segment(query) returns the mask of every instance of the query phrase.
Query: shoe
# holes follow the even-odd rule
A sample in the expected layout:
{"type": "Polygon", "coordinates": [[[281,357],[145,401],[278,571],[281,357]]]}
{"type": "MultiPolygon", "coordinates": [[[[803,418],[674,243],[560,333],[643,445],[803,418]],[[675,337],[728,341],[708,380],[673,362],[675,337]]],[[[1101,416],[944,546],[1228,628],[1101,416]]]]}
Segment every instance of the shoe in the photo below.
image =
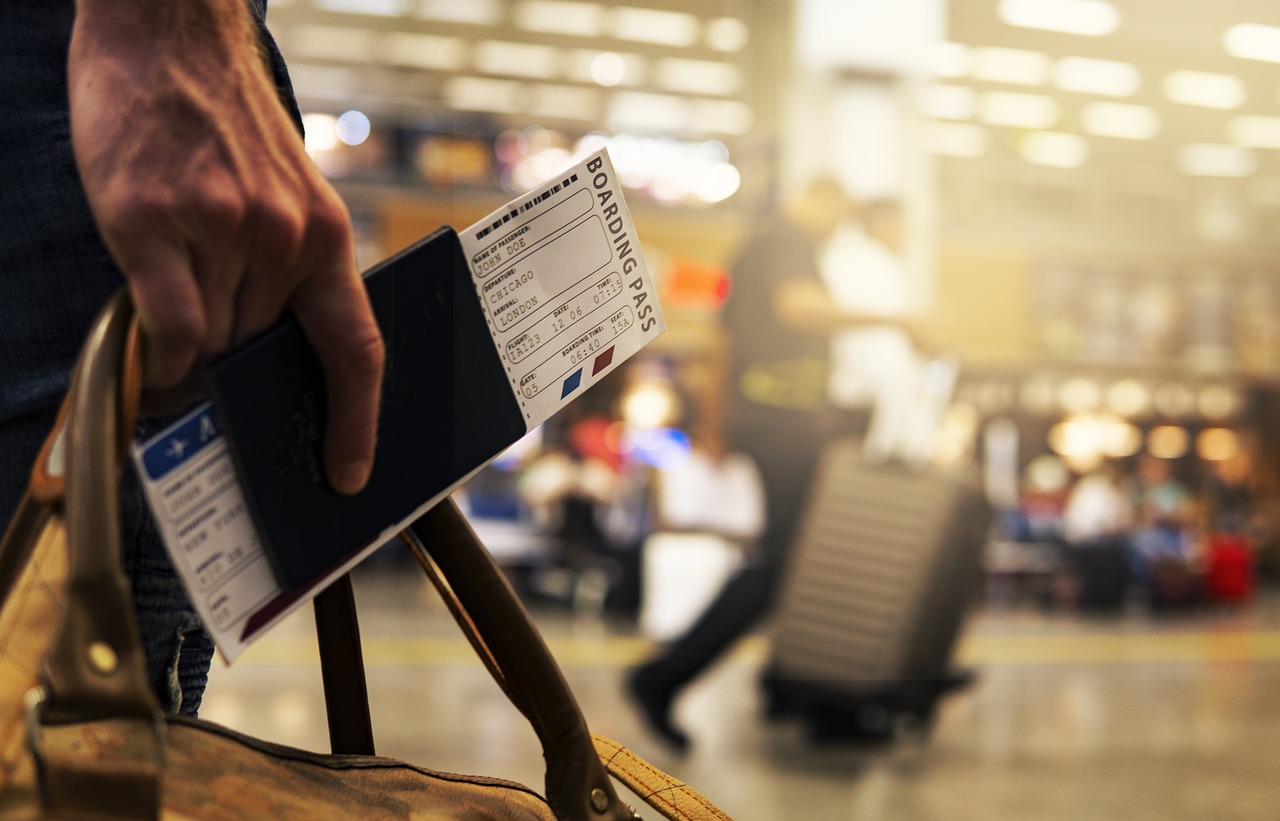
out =
{"type": "Polygon", "coordinates": [[[687,753],[692,744],[688,735],[672,721],[671,712],[675,692],[670,688],[654,682],[645,676],[645,668],[641,667],[631,670],[626,679],[626,691],[636,706],[649,729],[665,743],[678,753],[687,753]]]}

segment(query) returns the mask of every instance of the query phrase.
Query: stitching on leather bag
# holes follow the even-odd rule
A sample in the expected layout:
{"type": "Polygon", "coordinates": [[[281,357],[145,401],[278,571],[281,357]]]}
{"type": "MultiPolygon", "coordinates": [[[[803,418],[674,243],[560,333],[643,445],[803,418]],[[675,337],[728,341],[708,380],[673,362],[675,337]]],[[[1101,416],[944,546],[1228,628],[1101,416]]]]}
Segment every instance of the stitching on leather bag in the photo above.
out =
{"type": "MultiPolygon", "coordinates": [[[[642,779],[637,776],[644,788],[651,791],[648,796],[667,804],[677,811],[682,810],[676,798],[680,795],[699,806],[708,813],[720,817],[725,817],[722,811],[707,798],[693,790],[686,784],[675,779],[663,771],[656,768],[638,755],[630,754],[627,759],[647,771],[649,778],[642,779]],[[651,785],[650,780],[664,782],[668,785],[657,790],[651,785]]],[[[608,763],[612,764],[617,757],[625,752],[630,752],[629,748],[607,739],[601,739],[616,748],[608,763]]]]}

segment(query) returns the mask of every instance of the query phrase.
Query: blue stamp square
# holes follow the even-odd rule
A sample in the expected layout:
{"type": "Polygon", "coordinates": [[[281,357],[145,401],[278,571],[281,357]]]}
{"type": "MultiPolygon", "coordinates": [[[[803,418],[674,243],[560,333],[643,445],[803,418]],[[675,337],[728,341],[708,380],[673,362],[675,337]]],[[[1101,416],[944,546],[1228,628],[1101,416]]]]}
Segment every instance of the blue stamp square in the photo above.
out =
{"type": "Polygon", "coordinates": [[[563,399],[580,387],[583,370],[578,369],[564,381],[561,395],[561,399],[563,399]]]}

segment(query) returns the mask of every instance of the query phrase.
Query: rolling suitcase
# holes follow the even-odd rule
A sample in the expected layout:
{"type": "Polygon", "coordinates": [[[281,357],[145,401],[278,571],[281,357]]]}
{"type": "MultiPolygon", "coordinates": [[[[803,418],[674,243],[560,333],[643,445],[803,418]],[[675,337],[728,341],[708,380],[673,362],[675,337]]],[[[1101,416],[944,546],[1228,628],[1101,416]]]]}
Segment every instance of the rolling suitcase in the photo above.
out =
{"type": "Polygon", "coordinates": [[[841,440],[828,446],[818,472],[778,604],[770,660],[763,678],[770,715],[804,717],[815,740],[852,738],[886,740],[905,722],[929,726],[938,697],[968,681],[951,667],[952,652],[966,610],[978,583],[982,551],[993,514],[980,487],[965,476],[933,470],[915,470],[897,464],[867,465],[855,440],[841,440]]]}

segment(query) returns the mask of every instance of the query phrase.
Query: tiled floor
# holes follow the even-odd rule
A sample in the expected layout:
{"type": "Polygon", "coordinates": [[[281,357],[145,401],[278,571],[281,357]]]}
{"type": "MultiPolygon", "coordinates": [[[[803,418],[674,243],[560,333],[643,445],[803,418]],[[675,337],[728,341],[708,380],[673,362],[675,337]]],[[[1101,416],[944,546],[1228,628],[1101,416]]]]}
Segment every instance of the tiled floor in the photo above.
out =
{"type": "MultiPolygon", "coordinates": [[[[750,640],[690,690],[677,712],[696,740],[688,756],[672,756],[647,735],[621,696],[621,671],[649,647],[632,630],[591,618],[539,611],[539,621],[577,694],[594,731],[630,744],[646,757],[698,787],[740,821],[788,819],[1007,820],[1280,819],[1280,599],[1265,594],[1246,608],[1167,617],[1132,614],[1122,618],[1088,619],[1009,608],[974,614],[960,656],[980,671],[976,685],[946,701],[932,735],[878,750],[844,746],[814,747],[795,724],[765,722],[755,681],[768,647],[762,637],[750,640]]],[[[541,784],[541,756],[533,733],[488,678],[434,596],[409,570],[397,574],[384,568],[361,572],[356,580],[379,753],[439,769],[504,776],[535,785],[541,784]]],[[[231,668],[214,667],[203,716],[275,741],[321,750],[328,748],[310,615],[289,620],[231,668]]]]}

